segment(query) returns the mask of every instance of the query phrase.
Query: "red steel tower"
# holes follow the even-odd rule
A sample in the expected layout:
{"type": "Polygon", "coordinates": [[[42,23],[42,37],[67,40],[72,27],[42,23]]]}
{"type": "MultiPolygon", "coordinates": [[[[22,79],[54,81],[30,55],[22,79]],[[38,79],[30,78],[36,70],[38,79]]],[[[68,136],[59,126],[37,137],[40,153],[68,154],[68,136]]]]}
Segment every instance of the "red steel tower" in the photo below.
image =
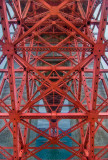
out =
{"type": "MultiPolygon", "coordinates": [[[[0,77],[1,81],[0,90],[0,146],[0,159],[15,160],[37,159],[48,160],[46,153],[48,154],[52,151],[62,151],[62,155],[66,152],[65,157],[59,155],[58,159],[61,160],[65,159],[69,160],[73,159],[88,160],[108,160],[108,87],[108,18],[108,0],[0,0],[0,25],[1,29],[0,38],[0,77]]],[[[54,160],[53,156],[50,160],[54,160]]]]}

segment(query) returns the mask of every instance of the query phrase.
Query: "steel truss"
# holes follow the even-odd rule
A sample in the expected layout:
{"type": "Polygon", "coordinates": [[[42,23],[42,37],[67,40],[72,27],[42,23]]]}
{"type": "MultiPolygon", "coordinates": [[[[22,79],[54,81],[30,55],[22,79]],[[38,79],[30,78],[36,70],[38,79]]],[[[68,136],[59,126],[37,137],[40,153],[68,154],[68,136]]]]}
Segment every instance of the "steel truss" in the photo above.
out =
{"type": "Polygon", "coordinates": [[[0,67],[1,78],[0,95],[1,93],[0,106],[1,109],[0,114],[1,123],[0,132],[0,136],[2,139],[2,132],[4,135],[7,128],[12,136],[13,143],[9,146],[10,142],[7,140],[7,145],[0,142],[0,159],[15,160],[25,160],[32,157],[38,160],[42,159],[39,154],[42,150],[51,149],[63,149],[69,152],[69,156],[65,159],[70,159],[93,160],[108,159],[108,141],[104,139],[104,138],[108,137],[108,126],[107,122],[108,116],[108,86],[107,88],[108,60],[107,56],[108,50],[108,35],[106,35],[108,23],[108,0],[76,0],[55,0],[57,1],[49,0],[7,0],[9,1],[0,0],[0,17],[1,15],[0,25],[2,26],[3,36],[1,32],[0,46],[1,54],[0,60],[1,68],[0,67]],[[35,124],[38,123],[39,119],[43,120],[43,123],[46,119],[49,126],[43,130],[35,124]],[[96,144],[97,135],[101,130],[103,128],[103,138],[104,144],[99,143],[99,145],[96,144]],[[39,139],[41,136],[45,138],[45,142],[38,146],[31,147],[31,144],[39,139]],[[63,123],[68,119],[70,120],[70,127],[64,130],[60,125],[60,121],[63,120],[63,123]],[[64,137],[68,137],[73,144],[70,146],[62,140],[64,137]],[[31,140],[31,131],[34,132],[35,137],[31,140]],[[106,68],[102,67],[101,61],[104,61],[106,68]],[[98,89],[101,85],[103,92],[98,89]],[[4,90],[7,84],[7,92],[4,90]],[[2,66],[6,63],[5,67],[2,66]],[[79,142],[77,136],[79,136],[79,142]]]}

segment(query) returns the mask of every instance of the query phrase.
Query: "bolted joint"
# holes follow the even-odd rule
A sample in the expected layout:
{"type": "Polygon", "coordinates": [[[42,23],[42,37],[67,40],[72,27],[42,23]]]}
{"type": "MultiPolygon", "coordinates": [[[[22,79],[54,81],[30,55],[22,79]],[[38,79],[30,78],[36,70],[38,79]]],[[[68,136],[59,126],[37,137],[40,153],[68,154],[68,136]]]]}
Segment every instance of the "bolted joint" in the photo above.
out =
{"type": "Polygon", "coordinates": [[[56,21],[52,21],[52,25],[56,25],[56,21]]]}
{"type": "Polygon", "coordinates": [[[4,55],[13,55],[15,52],[13,44],[9,43],[11,44],[7,43],[4,43],[3,46],[3,51],[4,55]]]}
{"type": "Polygon", "coordinates": [[[14,111],[15,112],[11,111],[9,114],[10,120],[12,122],[20,122],[20,117],[19,113],[14,111]]]}
{"type": "MultiPolygon", "coordinates": [[[[74,31],[70,33],[71,36],[75,36],[76,35],[76,31],[75,33],[74,31]]],[[[72,55],[72,57],[73,57],[73,56],[72,55]]]]}
{"type": "Polygon", "coordinates": [[[83,70],[82,69],[80,65],[76,71],[80,72],[79,73],[83,70]]]}
{"type": "Polygon", "coordinates": [[[56,112],[54,111],[52,111],[52,116],[51,114],[52,118],[50,119],[56,119],[56,112]]]}
{"type": "Polygon", "coordinates": [[[54,72],[56,70],[55,66],[52,66],[52,71],[54,72]]]}
{"type": "Polygon", "coordinates": [[[56,52],[58,49],[59,48],[54,46],[49,49],[53,52],[56,52]]]}
{"type": "Polygon", "coordinates": [[[98,121],[98,113],[95,111],[89,111],[88,118],[88,119],[90,122],[94,122],[98,121]]]}
{"type": "Polygon", "coordinates": [[[50,143],[51,142],[53,144],[57,144],[58,140],[57,137],[51,137],[50,143]]]}
{"type": "Polygon", "coordinates": [[[94,45],[94,55],[101,55],[99,56],[104,55],[105,55],[105,44],[99,43],[98,43],[94,45]]]}
{"type": "Polygon", "coordinates": [[[58,14],[59,13],[59,9],[56,7],[54,6],[50,8],[50,14],[54,16],[58,14]]]}

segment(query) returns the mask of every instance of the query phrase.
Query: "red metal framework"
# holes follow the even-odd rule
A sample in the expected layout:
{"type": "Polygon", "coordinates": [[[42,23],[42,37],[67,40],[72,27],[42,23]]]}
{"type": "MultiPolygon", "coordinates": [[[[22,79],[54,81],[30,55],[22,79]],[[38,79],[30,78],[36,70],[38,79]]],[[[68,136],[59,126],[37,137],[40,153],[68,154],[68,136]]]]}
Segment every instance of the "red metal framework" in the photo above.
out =
{"type": "Polygon", "coordinates": [[[63,149],[68,151],[69,155],[66,159],[97,160],[104,159],[108,159],[108,123],[108,86],[107,88],[108,61],[107,55],[108,51],[108,27],[108,0],[46,0],[0,0],[0,15],[1,17],[0,24],[2,26],[3,36],[1,32],[0,48],[1,52],[0,62],[1,66],[0,70],[1,81],[0,92],[1,96],[0,103],[0,117],[1,121],[0,136],[2,139],[2,133],[6,134],[5,129],[8,129],[8,134],[4,137],[11,135],[7,142],[7,143],[0,142],[0,159],[15,160],[25,160],[31,157],[38,160],[41,159],[47,159],[47,157],[42,158],[39,154],[43,150],[49,150],[54,149],[58,150],[63,149]],[[40,119],[48,122],[48,126],[43,131],[41,127],[35,124],[39,123],[40,119]],[[38,146],[31,145],[36,141],[37,142],[40,137],[45,137],[45,142],[44,142],[38,146]],[[68,137],[71,142],[72,140],[72,145],[69,145],[63,141],[63,137],[68,137]],[[102,139],[96,137],[101,133],[103,134],[102,139]],[[106,68],[102,67],[101,61],[104,61],[106,68]],[[67,126],[62,127],[61,125],[61,120],[63,124],[67,126]],[[31,132],[33,132],[33,139],[31,136],[31,132]],[[69,128],[67,123],[70,123],[69,128]],[[5,67],[2,66],[6,63],[5,67]]]}

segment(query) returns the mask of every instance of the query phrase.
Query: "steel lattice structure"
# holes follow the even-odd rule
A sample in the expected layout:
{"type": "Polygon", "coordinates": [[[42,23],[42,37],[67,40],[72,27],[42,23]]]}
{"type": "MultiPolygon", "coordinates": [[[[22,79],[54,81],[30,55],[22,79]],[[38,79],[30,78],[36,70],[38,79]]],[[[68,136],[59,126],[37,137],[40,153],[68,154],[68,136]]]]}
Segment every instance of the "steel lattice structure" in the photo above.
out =
{"type": "MultiPolygon", "coordinates": [[[[108,137],[108,86],[107,80],[108,68],[108,60],[107,56],[108,50],[108,34],[106,36],[108,23],[108,0],[35,0],[0,0],[0,25],[2,28],[0,43],[0,65],[1,82],[0,91],[1,96],[0,103],[0,117],[1,121],[0,133],[0,137],[2,137],[2,133],[5,134],[4,130],[7,128],[11,135],[11,137],[4,146],[0,141],[0,159],[15,160],[25,160],[31,157],[38,160],[43,159],[47,159],[44,154],[44,158],[40,158],[41,151],[46,150],[66,150],[70,155],[65,159],[69,160],[73,159],[88,160],[93,160],[108,159],[108,140],[104,141],[104,145],[97,145],[96,142],[97,132],[99,133],[101,128],[105,134],[102,135],[108,137]],[[41,126],[35,125],[41,121],[47,121],[48,125],[49,126],[42,130],[41,126]],[[46,140],[38,146],[33,146],[32,143],[37,142],[40,137],[42,137],[46,140]],[[62,140],[67,136],[69,140],[73,145],[69,145],[62,140]],[[64,126],[64,130],[60,124],[68,124],[67,119],[70,124],[70,127],[64,126]],[[104,61],[106,68],[102,67],[101,61],[104,61]],[[100,84],[103,89],[102,94],[99,90],[100,84]],[[34,133],[34,137],[30,136],[32,131],[34,133]],[[7,91],[4,89],[7,84],[7,91]],[[5,62],[5,67],[2,66],[5,62]]],[[[58,157],[61,160],[64,158],[58,157]]]]}

